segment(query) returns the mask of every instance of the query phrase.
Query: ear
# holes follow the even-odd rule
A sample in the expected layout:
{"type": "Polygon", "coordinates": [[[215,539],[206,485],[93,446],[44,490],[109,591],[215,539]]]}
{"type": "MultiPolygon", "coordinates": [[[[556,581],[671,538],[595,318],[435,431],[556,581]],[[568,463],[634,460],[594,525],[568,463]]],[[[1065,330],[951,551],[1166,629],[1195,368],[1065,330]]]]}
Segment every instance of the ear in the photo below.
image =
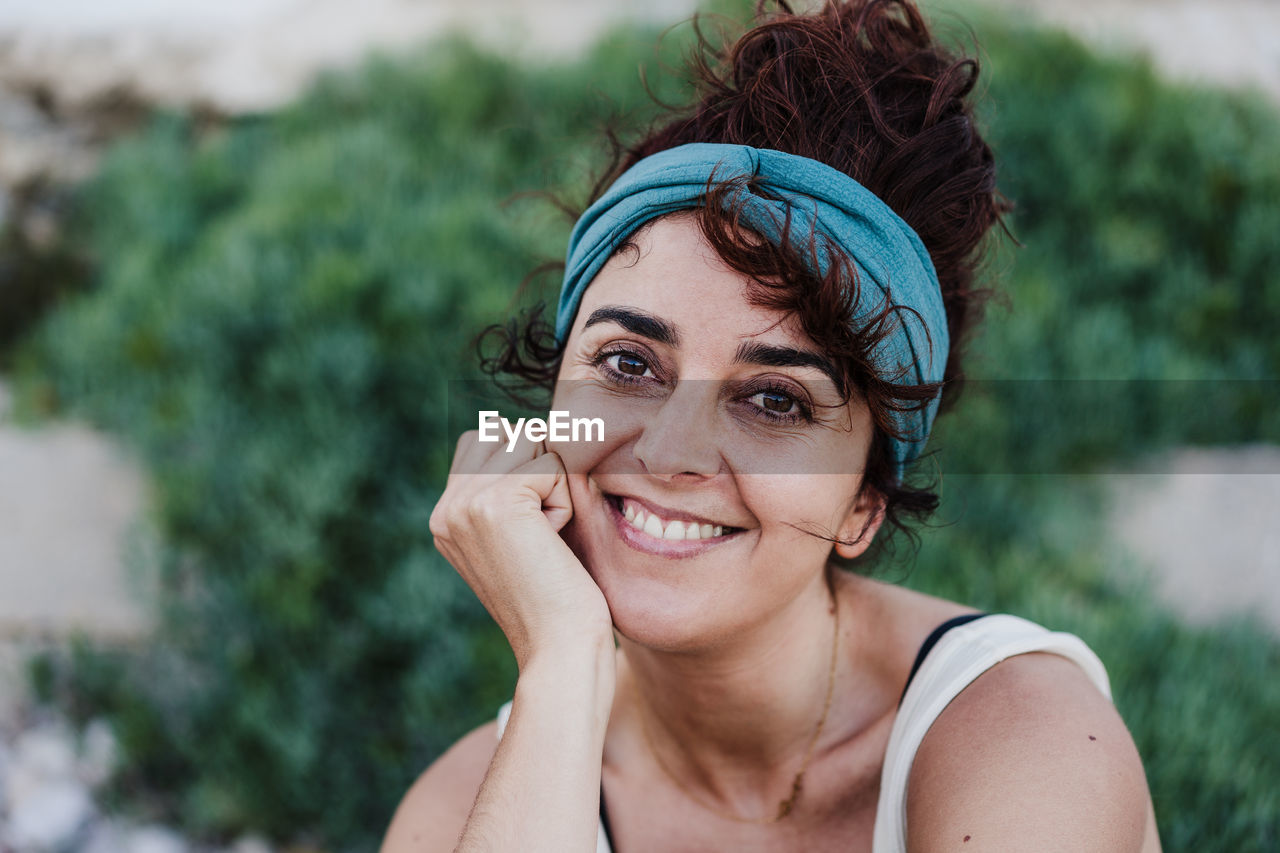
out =
{"type": "Polygon", "coordinates": [[[844,541],[835,546],[836,554],[845,559],[853,559],[864,553],[869,547],[885,518],[885,500],[879,492],[867,487],[857,499],[846,516],[838,534],[839,539],[844,541]]]}

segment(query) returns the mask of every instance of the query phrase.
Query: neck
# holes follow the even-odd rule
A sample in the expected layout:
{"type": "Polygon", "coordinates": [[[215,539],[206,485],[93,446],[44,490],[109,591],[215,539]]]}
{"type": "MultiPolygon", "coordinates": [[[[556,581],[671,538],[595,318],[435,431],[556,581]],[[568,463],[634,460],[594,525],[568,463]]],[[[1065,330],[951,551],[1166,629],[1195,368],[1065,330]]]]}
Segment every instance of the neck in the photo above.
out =
{"type": "MultiPolygon", "coordinates": [[[[731,641],[694,652],[662,652],[642,647],[624,638],[619,641],[626,660],[625,672],[638,724],[643,726],[651,747],[667,770],[724,803],[739,803],[742,814],[768,814],[790,790],[822,718],[832,680],[832,645],[845,646],[834,633],[833,588],[827,577],[817,576],[814,583],[765,623],[735,633],[731,641]]],[[[841,673],[847,662],[841,649],[836,666],[832,708],[839,704],[841,673]]],[[[838,736],[835,726],[824,726],[823,742],[838,736]]],[[[842,614],[841,633],[845,633],[849,613],[842,614]]],[[[815,745],[815,755],[822,751],[821,741],[815,745]]]]}

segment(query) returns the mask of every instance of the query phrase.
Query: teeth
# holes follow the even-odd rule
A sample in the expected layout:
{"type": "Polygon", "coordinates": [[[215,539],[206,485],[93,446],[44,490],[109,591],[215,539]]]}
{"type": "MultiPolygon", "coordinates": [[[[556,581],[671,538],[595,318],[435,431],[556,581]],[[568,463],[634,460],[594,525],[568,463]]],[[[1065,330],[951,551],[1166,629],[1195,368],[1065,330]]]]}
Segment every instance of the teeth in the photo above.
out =
{"type": "Polygon", "coordinates": [[[623,515],[627,522],[633,527],[654,538],[674,541],[708,539],[723,536],[724,526],[689,522],[683,522],[678,520],[667,522],[637,506],[624,500],[623,505],[623,515]]]}
{"type": "Polygon", "coordinates": [[[659,519],[653,515],[649,515],[645,520],[643,529],[645,533],[655,538],[663,538],[663,528],[659,519]]]}

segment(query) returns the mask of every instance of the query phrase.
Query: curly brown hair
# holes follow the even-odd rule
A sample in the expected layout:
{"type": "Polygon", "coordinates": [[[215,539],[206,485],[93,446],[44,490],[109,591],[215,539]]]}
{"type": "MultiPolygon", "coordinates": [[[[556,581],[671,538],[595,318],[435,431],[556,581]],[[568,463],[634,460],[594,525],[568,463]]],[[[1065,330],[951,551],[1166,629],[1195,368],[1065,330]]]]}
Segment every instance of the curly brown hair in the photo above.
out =
{"type": "MultiPolygon", "coordinates": [[[[672,111],[636,143],[621,147],[594,189],[593,201],[624,171],[649,155],[688,143],[715,142],[774,149],[820,161],[851,176],[883,200],[919,235],[936,268],[947,317],[950,346],[943,386],[893,383],[873,369],[891,305],[854,324],[858,284],[851,263],[835,263],[824,277],[811,272],[815,264],[738,226],[731,186],[709,187],[707,203],[695,212],[703,234],[727,265],[753,281],[747,297],[755,304],[793,314],[814,343],[836,358],[845,377],[844,394],[860,393],[869,406],[876,429],[862,485],[883,498],[886,529],[913,534],[908,522],[924,522],[939,504],[935,483],[898,482],[888,439],[894,432],[892,413],[921,405],[941,391],[941,411],[953,406],[963,375],[961,355],[991,291],[974,286],[984,238],[1010,206],[997,190],[994,156],[976,126],[969,100],[980,70],[976,59],[954,56],[937,42],[917,7],[903,0],[828,0],[812,13],[798,14],[783,0],[757,4],[757,24],[726,49],[714,47],[700,30],[691,69],[696,95],[692,106],[672,111]]],[[[538,307],[486,332],[483,341],[498,340],[499,351],[483,360],[491,375],[512,376],[546,390],[553,388],[564,349],[538,307]]],[[[882,536],[855,564],[874,563],[891,537],[882,536]]]]}

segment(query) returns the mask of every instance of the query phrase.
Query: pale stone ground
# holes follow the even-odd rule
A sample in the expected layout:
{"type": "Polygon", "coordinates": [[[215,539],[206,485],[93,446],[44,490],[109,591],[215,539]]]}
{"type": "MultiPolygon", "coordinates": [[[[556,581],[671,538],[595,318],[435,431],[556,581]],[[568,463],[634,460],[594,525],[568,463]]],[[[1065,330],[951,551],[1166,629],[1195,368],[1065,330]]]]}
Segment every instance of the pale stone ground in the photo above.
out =
{"type": "Polygon", "coordinates": [[[0,431],[0,470],[4,483],[0,495],[0,631],[29,634],[60,633],[72,624],[99,636],[131,636],[147,623],[146,611],[135,594],[129,594],[130,582],[118,558],[126,532],[136,520],[145,495],[141,476],[120,451],[84,426],[59,424],[34,432],[7,428],[0,431]]]}
{"type": "MultiPolygon", "coordinates": [[[[186,4],[177,16],[170,0],[0,0],[0,223],[5,219],[10,189],[41,177],[73,181],[91,172],[103,129],[92,115],[114,99],[201,105],[223,112],[268,109],[287,100],[321,68],[349,65],[370,47],[401,49],[449,28],[462,29],[526,55],[563,55],[584,45],[606,24],[624,18],[671,22],[689,15],[694,0],[469,0],[363,0],[222,0],[213,4],[186,4]]],[[[36,717],[24,692],[20,660],[25,652],[77,629],[119,639],[145,637],[149,620],[120,557],[143,512],[146,491],[142,476],[107,439],[79,426],[62,424],[27,433],[8,422],[6,392],[0,379],[0,853],[64,846],[101,853],[188,853],[186,841],[164,828],[122,824],[97,813],[90,792],[111,759],[109,738],[100,728],[80,746],[55,719],[36,717]]],[[[1159,594],[1192,621],[1208,621],[1251,610],[1280,631],[1280,448],[1248,448],[1222,451],[1187,450],[1162,462],[1159,474],[1114,476],[1114,527],[1135,561],[1151,572],[1159,594]]],[[[1183,79],[1254,85],[1280,101],[1280,3],[1275,0],[1084,0],[1074,3],[1039,0],[991,0],[1022,13],[1028,9],[1107,47],[1145,49],[1163,71],[1183,79]]],[[[267,850],[261,842],[245,838],[236,849],[242,853],[267,850]]],[[[37,219],[24,226],[36,237],[51,225],[37,219]]]]}
{"type": "MultiPolygon", "coordinates": [[[[1025,11],[1076,34],[1096,49],[1145,52],[1166,75],[1185,80],[1238,86],[1253,85],[1280,101],[1280,3],[1275,0],[1075,0],[984,0],[990,5],[1025,11]]],[[[929,5],[938,7],[946,4],[932,0],[929,5]]]]}
{"type": "Polygon", "coordinates": [[[11,34],[8,45],[0,51],[0,76],[15,80],[55,80],[60,96],[82,104],[120,87],[135,91],[151,102],[188,104],[195,100],[232,112],[275,107],[291,98],[320,68],[345,66],[359,60],[369,48],[403,49],[434,35],[455,29],[530,55],[561,55],[579,50],[606,26],[626,19],[669,23],[689,16],[696,7],[694,0],[466,0],[362,0],[358,7],[347,0],[225,0],[219,3],[185,4],[178,15],[171,0],[44,0],[39,4],[7,0],[0,1],[0,36],[11,34]]]}
{"type": "Polygon", "coordinates": [[[1280,633],[1280,447],[1254,446],[1228,450],[1184,449],[1161,461],[1159,473],[1109,476],[1114,503],[1113,525],[1118,537],[1144,564],[1141,570],[1149,573],[1158,593],[1189,621],[1203,625],[1229,614],[1251,614],[1280,633]]]}

